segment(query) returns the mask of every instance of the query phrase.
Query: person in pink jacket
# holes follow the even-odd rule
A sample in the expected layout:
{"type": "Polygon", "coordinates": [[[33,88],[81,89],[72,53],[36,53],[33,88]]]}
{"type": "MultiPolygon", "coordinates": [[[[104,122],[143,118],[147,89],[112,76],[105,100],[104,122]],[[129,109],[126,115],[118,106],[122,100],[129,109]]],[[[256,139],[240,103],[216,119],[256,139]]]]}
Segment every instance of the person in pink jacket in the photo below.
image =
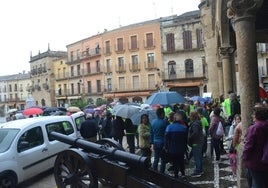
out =
{"type": "Polygon", "coordinates": [[[252,125],[248,128],[246,133],[245,142],[242,158],[246,168],[250,171],[252,177],[253,183],[254,188],[267,188],[268,186],[268,163],[263,162],[262,160],[263,152],[264,154],[263,149],[267,141],[268,133],[268,108],[266,107],[259,107],[259,106],[254,108],[253,119],[253,125],[252,125]]]}

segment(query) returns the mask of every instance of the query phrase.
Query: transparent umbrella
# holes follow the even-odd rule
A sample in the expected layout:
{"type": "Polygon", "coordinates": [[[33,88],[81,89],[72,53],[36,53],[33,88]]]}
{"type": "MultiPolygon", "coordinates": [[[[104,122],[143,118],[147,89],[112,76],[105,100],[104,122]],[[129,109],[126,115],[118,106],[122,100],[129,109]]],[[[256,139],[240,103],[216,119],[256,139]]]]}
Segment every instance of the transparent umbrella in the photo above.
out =
{"type": "Polygon", "coordinates": [[[140,109],[140,107],[138,106],[136,106],[128,104],[118,104],[120,105],[116,105],[113,109],[112,112],[115,116],[119,116],[123,118],[129,118],[136,113],[138,113],[140,109]]]}

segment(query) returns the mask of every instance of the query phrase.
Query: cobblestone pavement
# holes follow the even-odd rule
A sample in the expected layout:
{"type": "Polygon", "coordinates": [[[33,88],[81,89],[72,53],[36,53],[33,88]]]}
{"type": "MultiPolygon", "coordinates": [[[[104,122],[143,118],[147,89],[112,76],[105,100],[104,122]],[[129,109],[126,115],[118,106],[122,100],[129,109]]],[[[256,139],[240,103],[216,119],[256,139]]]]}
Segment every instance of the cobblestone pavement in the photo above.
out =
{"type": "MultiPolygon", "coordinates": [[[[212,159],[209,157],[203,158],[203,166],[204,174],[200,177],[193,178],[189,176],[193,172],[194,166],[194,162],[191,160],[186,166],[186,173],[187,181],[202,188],[236,188],[236,184],[237,182],[236,177],[233,176],[232,173],[229,163],[229,158],[228,160],[227,154],[225,154],[221,156],[221,161],[217,163],[214,163],[212,159]]],[[[20,185],[19,188],[52,188],[56,187],[56,186],[52,170],[49,171],[44,173],[20,185]]],[[[166,171],[168,174],[172,175],[170,172],[166,171]]],[[[100,187],[105,188],[104,186],[100,186],[100,187]]]]}

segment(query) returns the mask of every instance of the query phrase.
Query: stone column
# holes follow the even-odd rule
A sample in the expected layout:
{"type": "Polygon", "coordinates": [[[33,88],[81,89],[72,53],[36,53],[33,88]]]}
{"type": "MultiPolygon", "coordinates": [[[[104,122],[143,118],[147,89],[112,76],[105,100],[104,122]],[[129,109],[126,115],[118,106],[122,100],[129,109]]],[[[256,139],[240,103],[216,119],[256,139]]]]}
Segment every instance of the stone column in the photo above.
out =
{"type": "Polygon", "coordinates": [[[229,97],[228,94],[229,91],[233,91],[233,79],[234,77],[232,73],[232,68],[230,59],[230,55],[234,52],[234,48],[230,47],[220,47],[220,52],[222,61],[223,75],[223,83],[224,97],[227,98],[229,97]]]}
{"type": "Polygon", "coordinates": [[[219,61],[217,62],[218,72],[218,76],[219,90],[219,94],[223,94],[224,92],[223,76],[222,63],[223,62],[219,61]]]}
{"type": "Polygon", "coordinates": [[[261,5],[263,1],[261,0],[229,0],[227,4],[228,8],[227,15],[233,21],[236,37],[237,53],[237,57],[240,82],[241,115],[242,119],[242,140],[238,154],[238,160],[239,162],[237,172],[238,183],[238,187],[242,188],[247,186],[245,175],[245,170],[241,162],[241,156],[243,149],[243,139],[245,135],[247,128],[252,120],[251,115],[253,111],[252,108],[255,103],[259,101],[259,89],[257,56],[255,34],[255,23],[256,13],[258,9],[261,5]]]}

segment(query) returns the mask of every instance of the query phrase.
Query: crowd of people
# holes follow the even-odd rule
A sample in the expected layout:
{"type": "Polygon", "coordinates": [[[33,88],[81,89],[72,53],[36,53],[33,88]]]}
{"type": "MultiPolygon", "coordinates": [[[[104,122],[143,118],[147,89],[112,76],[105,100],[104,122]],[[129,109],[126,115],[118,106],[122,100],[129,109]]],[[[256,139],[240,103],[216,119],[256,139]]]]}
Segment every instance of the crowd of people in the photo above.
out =
{"type": "MultiPolygon", "coordinates": [[[[151,121],[146,113],[140,116],[140,125],[134,125],[130,119],[124,119],[119,116],[113,116],[111,112],[107,110],[94,126],[93,140],[98,137],[101,138],[112,138],[122,145],[123,136],[126,136],[127,143],[129,152],[152,158],[153,157],[151,168],[165,174],[167,170],[173,172],[174,178],[180,178],[186,181],[185,170],[185,166],[188,161],[193,159],[194,167],[190,176],[193,177],[199,177],[206,173],[206,167],[203,166],[203,158],[210,156],[213,163],[217,164],[221,159],[221,155],[228,153],[234,176],[236,173],[237,150],[244,139],[244,147],[242,159],[247,170],[249,187],[259,188],[268,187],[267,183],[268,177],[268,163],[261,160],[266,151],[262,149],[267,145],[268,125],[267,119],[268,113],[266,103],[260,104],[254,107],[254,112],[252,122],[247,131],[245,138],[242,137],[242,132],[241,109],[239,100],[235,93],[230,93],[228,99],[220,98],[220,102],[210,103],[202,103],[199,101],[190,101],[186,104],[176,104],[172,106],[157,107],[156,112],[157,118],[151,121]],[[224,141],[228,142],[228,150],[224,149],[224,141]],[[210,136],[211,143],[209,146],[207,141],[210,136]],[[208,153],[208,147],[210,147],[210,153],[208,153]],[[168,169],[166,169],[168,163],[170,164],[168,169]]],[[[81,126],[81,132],[84,126],[88,126],[90,122],[86,121],[81,126]]],[[[91,140],[86,135],[86,139],[91,140]]]]}

